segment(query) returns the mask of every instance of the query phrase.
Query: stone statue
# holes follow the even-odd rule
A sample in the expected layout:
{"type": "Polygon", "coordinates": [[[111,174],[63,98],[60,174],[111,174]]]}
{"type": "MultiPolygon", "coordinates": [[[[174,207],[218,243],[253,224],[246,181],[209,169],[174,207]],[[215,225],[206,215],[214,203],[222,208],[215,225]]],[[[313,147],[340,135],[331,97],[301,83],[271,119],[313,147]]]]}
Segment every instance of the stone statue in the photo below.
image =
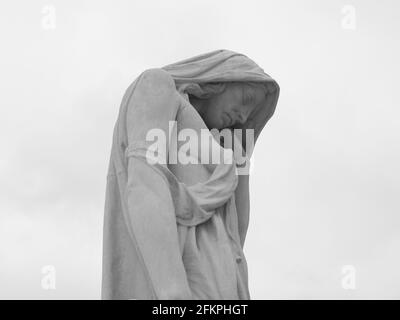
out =
{"type": "Polygon", "coordinates": [[[102,299],[250,299],[248,284],[247,263],[243,253],[243,248],[249,221],[249,171],[239,173],[238,161],[244,152],[247,166],[254,145],[262,129],[274,113],[279,95],[279,85],[255,63],[245,55],[227,50],[216,50],[163,67],[146,70],[129,86],[123,98],[114,131],[112,149],[107,178],[104,225],[102,299]],[[204,161],[204,154],[218,154],[224,161],[204,161]],[[251,131],[253,139],[247,140],[247,135],[236,134],[237,129],[251,131]],[[225,130],[232,132],[231,140],[224,135],[220,137],[218,133],[225,130]]]}

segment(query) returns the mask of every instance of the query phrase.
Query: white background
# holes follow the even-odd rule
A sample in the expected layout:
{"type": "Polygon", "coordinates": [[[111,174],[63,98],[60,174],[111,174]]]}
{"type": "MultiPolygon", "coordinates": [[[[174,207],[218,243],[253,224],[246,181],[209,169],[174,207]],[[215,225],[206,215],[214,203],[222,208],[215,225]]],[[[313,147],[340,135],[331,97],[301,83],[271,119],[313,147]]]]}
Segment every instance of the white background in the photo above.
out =
{"type": "Polygon", "coordinates": [[[399,200],[400,162],[399,35],[400,25],[398,1],[231,1],[28,1],[2,1],[0,8],[0,147],[0,299],[100,299],[101,282],[102,232],[106,172],[110,153],[112,132],[123,93],[130,83],[146,68],[158,67],[216,49],[227,49],[246,54],[281,84],[281,93],[276,112],[257,141],[251,180],[251,220],[245,247],[249,268],[250,291],[253,299],[299,298],[309,299],[400,298],[400,207],[399,200]],[[42,267],[52,265],[56,271],[56,289],[47,291],[42,286],[42,267]],[[342,268],[347,265],[355,267],[355,289],[343,288],[342,268]],[[350,20],[346,5],[354,6],[356,20],[350,20]]]}

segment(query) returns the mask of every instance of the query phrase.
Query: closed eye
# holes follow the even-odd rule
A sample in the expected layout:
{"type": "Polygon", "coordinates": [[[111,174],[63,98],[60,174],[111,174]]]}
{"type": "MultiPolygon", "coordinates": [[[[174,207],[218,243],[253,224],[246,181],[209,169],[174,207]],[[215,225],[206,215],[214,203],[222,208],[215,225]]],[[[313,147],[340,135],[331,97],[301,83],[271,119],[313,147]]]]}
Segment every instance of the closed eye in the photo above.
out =
{"type": "Polygon", "coordinates": [[[248,92],[246,94],[244,89],[243,91],[243,99],[242,103],[245,105],[249,104],[253,101],[254,95],[248,92]]]}

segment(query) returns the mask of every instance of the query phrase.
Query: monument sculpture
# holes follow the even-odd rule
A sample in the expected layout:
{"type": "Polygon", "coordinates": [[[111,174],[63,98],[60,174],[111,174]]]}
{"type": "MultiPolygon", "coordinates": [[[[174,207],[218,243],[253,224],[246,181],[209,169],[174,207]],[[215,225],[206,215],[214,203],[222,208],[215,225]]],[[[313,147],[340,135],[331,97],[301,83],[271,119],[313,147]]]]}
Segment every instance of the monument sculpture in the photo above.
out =
{"type": "Polygon", "coordinates": [[[249,167],[252,151],[260,133],[275,111],[280,89],[277,83],[253,61],[243,54],[227,50],[216,50],[159,68],[148,69],[141,73],[125,92],[114,129],[111,154],[108,171],[105,205],[103,244],[102,299],[250,299],[247,264],[243,251],[249,220],[249,167]]]}

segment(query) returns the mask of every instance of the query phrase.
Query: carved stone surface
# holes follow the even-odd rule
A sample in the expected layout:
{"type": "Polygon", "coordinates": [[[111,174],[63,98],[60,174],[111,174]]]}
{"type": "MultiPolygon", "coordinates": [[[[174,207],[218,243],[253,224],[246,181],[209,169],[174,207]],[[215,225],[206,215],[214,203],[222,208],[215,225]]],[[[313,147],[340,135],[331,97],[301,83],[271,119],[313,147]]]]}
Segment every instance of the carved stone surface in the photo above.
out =
{"type": "MultiPolygon", "coordinates": [[[[146,70],[128,88],[123,98],[114,131],[113,142],[107,181],[104,226],[102,299],[250,299],[248,284],[247,264],[243,250],[249,215],[249,174],[238,174],[236,148],[230,150],[214,136],[212,129],[254,129],[254,142],[274,112],[279,94],[279,85],[250,59],[244,55],[227,50],[217,50],[157,69],[146,70]],[[206,148],[219,154],[226,153],[231,162],[207,163],[200,161],[193,163],[178,161],[170,164],[171,157],[179,158],[179,152],[183,157],[188,143],[183,140],[174,140],[170,130],[170,122],[174,122],[177,136],[185,130],[193,137],[201,137],[201,131],[205,129],[211,144],[205,146],[204,140],[192,141],[191,158],[199,160],[206,148]],[[154,140],[148,140],[149,132],[166,132],[166,147],[163,152],[154,152],[154,140]],[[165,160],[149,162],[149,159],[165,160]]],[[[240,149],[251,152],[252,147],[246,139],[234,136],[234,141],[239,141],[240,149]]]]}

